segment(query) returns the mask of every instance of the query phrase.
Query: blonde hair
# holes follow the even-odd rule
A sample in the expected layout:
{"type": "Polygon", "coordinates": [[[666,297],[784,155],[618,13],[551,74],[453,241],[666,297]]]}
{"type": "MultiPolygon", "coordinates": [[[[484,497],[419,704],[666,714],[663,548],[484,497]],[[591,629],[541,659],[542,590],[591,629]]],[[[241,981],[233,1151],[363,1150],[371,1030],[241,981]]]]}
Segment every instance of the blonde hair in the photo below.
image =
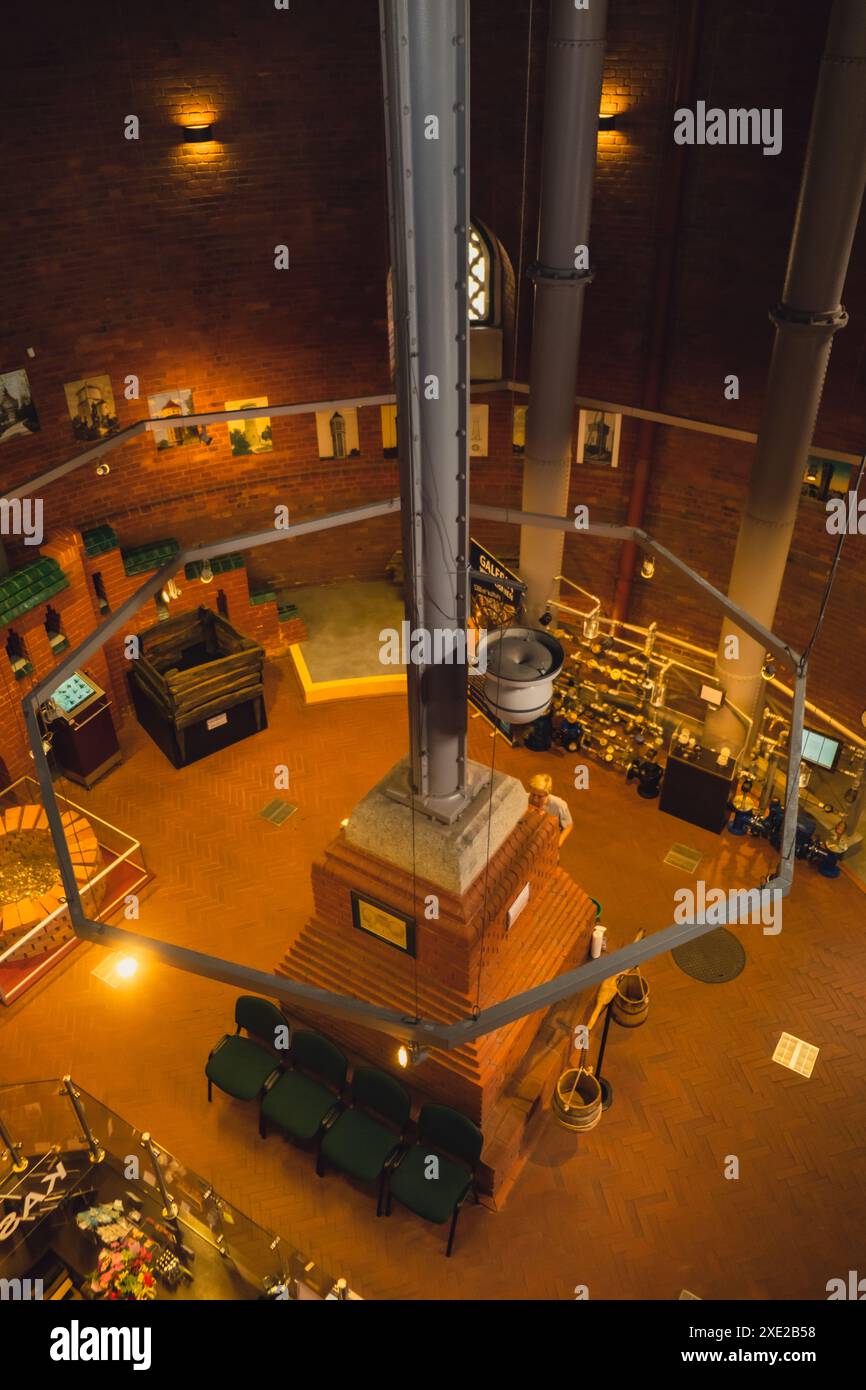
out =
{"type": "Polygon", "coordinates": [[[535,774],[529,784],[531,790],[536,792],[549,793],[552,791],[553,783],[552,777],[546,773],[535,774]]]}

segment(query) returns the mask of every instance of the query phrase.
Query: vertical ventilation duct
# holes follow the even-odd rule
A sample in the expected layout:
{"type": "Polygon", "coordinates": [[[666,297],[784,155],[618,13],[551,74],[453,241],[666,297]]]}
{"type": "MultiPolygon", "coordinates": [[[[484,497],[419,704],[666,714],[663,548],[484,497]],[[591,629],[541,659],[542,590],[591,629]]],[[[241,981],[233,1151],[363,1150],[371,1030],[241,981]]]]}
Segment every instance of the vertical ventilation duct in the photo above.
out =
{"type": "MultiPolygon", "coordinates": [[[[835,0],[819,76],[782,301],[771,313],[776,333],[747,500],[741,522],[728,592],[731,599],[767,627],[772,628],[795,525],[802,483],[835,332],[848,321],[841,298],[866,182],[866,3],[862,0],[835,0]]],[[[728,620],[721,633],[716,669],[729,701],[757,723],[763,701],[762,647],[728,620]],[[732,635],[738,639],[739,656],[726,655],[732,635]]],[[[725,706],[706,719],[710,738],[740,748],[746,736],[742,722],[725,706]]]]}
{"type": "Polygon", "coordinates": [[[425,666],[409,663],[407,672],[412,740],[412,792],[419,809],[448,822],[464,809],[471,794],[466,759],[467,696],[466,633],[468,566],[468,119],[468,0],[380,0],[386,124],[397,408],[407,620],[413,633],[440,634],[439,650],[425,666]]]}
{"type": "MultiPolygon", "coordinates": [[[[592,0],[587,9],[577,9],[573,0],[552,0],[547,60],[542,181],[538,259],[530,274],[535,286],[522,508],[526,512],[565,516],[568,503],[576,381],[584,294],[591,272],[575,267],[577,247],[588,246],[593,182],[595,173],[608,0],[592,0]]],[[[535,626],[555,588],[555,579],[562,569],[564,534],[524,525],[521,530],[520,574],[527,587],[525,610],[527,623],[535,626]]]]}

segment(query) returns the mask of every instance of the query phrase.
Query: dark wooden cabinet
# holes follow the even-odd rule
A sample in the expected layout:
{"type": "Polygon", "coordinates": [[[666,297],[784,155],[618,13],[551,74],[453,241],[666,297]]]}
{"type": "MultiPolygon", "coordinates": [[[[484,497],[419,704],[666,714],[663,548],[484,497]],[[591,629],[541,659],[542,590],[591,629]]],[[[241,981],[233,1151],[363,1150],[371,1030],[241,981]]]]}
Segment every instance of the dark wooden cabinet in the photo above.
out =
{"type": "Polygon", "coordinates": [[[92,679],[76,672],[54,695],[57,712],[50,725],[54,758],[61,772],[72,781],[89,789],[122,760],[107,694],[92,679]],[[63,709],[63,694],[69,686],[75,693],[65,701],[73,707],[63,709]]]}
{"type": "Polygon", "coordinates": [[[732,758],[724,769],[717,764],[717,752],[701,748],[692,758],[687,759],[672,751],[668,755],[659,804],[659,809],[699,827],[718,833],[724,829],[729,816],[729,803],[733,795],[736,764],[732,758]]]}

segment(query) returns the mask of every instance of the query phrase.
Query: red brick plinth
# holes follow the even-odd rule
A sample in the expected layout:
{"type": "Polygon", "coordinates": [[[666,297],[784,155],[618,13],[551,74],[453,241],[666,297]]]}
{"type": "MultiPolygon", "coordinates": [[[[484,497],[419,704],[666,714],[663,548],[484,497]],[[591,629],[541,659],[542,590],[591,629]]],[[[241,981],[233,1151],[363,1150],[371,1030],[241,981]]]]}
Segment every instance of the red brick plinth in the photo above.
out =
{"type": "MultiPolygon", "coordinates": [[[[276,969],[289,978],[373,1002],[413,1017],[450,1022],[469,1018],[477,1002],[482,1009],[555,977],[587,959],[595,912],[592,901],[558,864],[558,825],[551,816],[529,809],[479,876],[462,895],[448,893],[348,843],[341,832],[312,871],[315,912],[276,969]],[[416,919],[416,958],[354,927],[351,891],[355,890],[416,919]],[[506,912],[528,881],[529,902],[508,930],[506,912]],[[431,897],[438,898],[438,918],[425,916],[431,897]]],[[[292,1008],[291,1013],[315,1025],[352,1053],[400,1076],[421,1101],[429,1099],[456,1106],[480,1125],[488,1142],[484,1156],[490,1190],[499,1190],[520,1151],[523,1128],[538,1106],[526,1093],[526,1060],[546,1015],[538,1012],[452,1051],[431,1051],[429,1058],[406,1073],[397,1066],[395,1040],[343,1021],[292,1008]]]]}

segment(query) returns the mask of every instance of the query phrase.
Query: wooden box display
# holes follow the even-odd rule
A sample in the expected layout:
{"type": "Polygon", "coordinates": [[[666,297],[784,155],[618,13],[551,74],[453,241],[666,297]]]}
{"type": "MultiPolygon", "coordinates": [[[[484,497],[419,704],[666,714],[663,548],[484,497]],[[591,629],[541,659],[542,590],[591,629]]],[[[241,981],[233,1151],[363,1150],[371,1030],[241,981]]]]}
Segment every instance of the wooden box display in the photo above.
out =
{"type": "Polygon", "coordinates": [[[161,622],[138,635],[140,655],[132,664],[129,678],[137,720],[176,767],[185,766],[267,727],[263,695],[264,649],[239,633],[219,615],[204,607],[161,622]]]}

